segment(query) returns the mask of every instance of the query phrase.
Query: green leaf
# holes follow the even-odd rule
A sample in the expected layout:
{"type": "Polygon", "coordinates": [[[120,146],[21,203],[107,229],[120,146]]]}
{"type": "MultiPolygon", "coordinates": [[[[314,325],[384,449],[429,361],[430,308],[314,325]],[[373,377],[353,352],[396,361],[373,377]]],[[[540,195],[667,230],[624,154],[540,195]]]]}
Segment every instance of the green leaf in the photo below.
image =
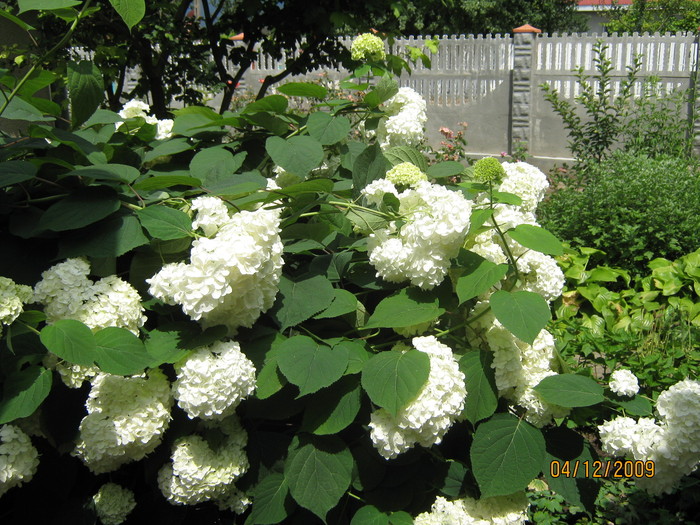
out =
{"type": "Polygon", "coordinates": [[[466,353],[459,359],[459,366],[465,377],[467,394],[464,414],[470,422],[474,424],[493,415],[498,405],[498,392],[495,381],[494,371],[491,366],[493,361],[493,352],[481,350],[474,350],[466,353]]]}
{"type": "Polygon", "coordinates": [[[279,370],[276,357],[267,359],[257,376],[256,381],[256,390],[255,394],[257,398],[262,400],[270,397],[281,390],[287,383],[286,379],[279,370]]]}
{"type": "Polygon", "coordinates": [[[603,394],[604,388],[591,378],[573,374],[560,374],[544,378],[534,389],[540,396],[546,402],[564,407],[581,407],[590,406],[606,400],[603,394]]]}
{"type": "Polygon", "coordinates": [[[189,166],[191,175],[201,180],[203,186],[208,187],[215,185],[219,185],[225,183],[229,184],[234,182],[234,174],[241,166],[245,158],[245,155],[235,157],[229,150],[223,147],[214,147],[204,149],[196,154],[192,159],[189,166]]]}
{"type": "Polygon", "coordinates": [[[483,497],[506,495],[525,489],[530,482],[539,475],[546,452],[544,436],[537,428],[512,414],[495,414],[490,420],[480,424],[476,431],[470,451],[470,455],[473,472],[483,497]]]}
{"type": "Polygon", "coordinates": [[[130,375],[141,372],[151,364],[152,358],[147,352],[142,341],[128,330],[116,327],[109,327],[98,331],[94,335],[96,347],[96,361],[101,370],[108,373],[118,375],[130,375]]]}
{"type": "Polygon", "coordinates": [[[416,149],[408,146],[395,146],[384,152],[384,155],[394,166],[401,163],[408,162],[418,167],[422,172],[427,172],[428,168],[427,162],[424,155],[416,149]]]}
{"type": "Polygon", "coordinates": [[[295,500],[303,507],[311,511],[325,522],[325,517],[329,510],[336,506],[343,495],[350,485],[353,465],[353,457],[344,442],[336,436],[325,436],[305,440],[289,455],[285,465],[284,475],[289,485],[290,491],[295,500]]]}
{"type": "Polygon", "coordinates": [[[145,14],[145,0],[109,0],[111,4],[116,11],[130,30],[137,24],[139,23],[145,14]]]}
{"type": "Polygon", "coordinates": [[[144,343],[146,351],[152,359],[148,366],[150,369],[165,363],[175,363],[179,361],[190,353],[188,349],[182,348],[181,343],[182,334],[174,331],[163,331],[153,330],[148,334],[148,338],[144,343]]]}
{"type": "Polygon", "coordinates": [[[377,107],[378,106],[389,99],[397,93],[399,89],[397,81],[393,78],[384,75],[379,81],[374,89],[365,95],[363,100],[365,104],[371,108],[377,107]]]}
{"type": "Polygon", "coordinates": [[[123,120],[117,113],[107,110],[101,109],[97,109],[92,115],[84,124],[83,127],[90,127],[95,125],[114,124],[123,120]]]}
{"type": "Polygon", "coordinates": [[[524,342],[532,344],[540,332],[546,325],[551,318],[551,312],[544,298],[538,294],[526,291],[510,292],[500,290],[493,293],[490,299],[490,305],[494,314],[504,327],[524,342]]]}
{"type": "Polygon", "coordinates": [[[389,525],[389,516],[378,509],[374,506],[370,505],[365,505],[358,510],[354,515],[349,525],[389,525]]]}
{"type": "Polygon", "coordinates": [[[179,185],[191,187],[200,187],[202,184],[200,180],[196,178],[186,176],[168,175],[163,175],[159,176],[154,176],[144,180],[134,185],[135,190],[150,191],[174,187],[179,185]]]}
{"type": "Polygon", "coordinates": [[[40,339],[43,345],[51,352],[62,359],[72,363],[84,366],[93,366],[96,356],[96,343],[91,329],[79,321],[67,319],[57,320],[54,324],[45,326],[41,331],[40,335],[40,339]]]}
{"type": "Polygon", "coordinates": [[[293,280],[283,275],[280,281],[277,299],[270,313],[282,330],[301,323],[329,306],[335,297],[334,290],[329,280],[321,275],[293,280]]]}
{"type": "Polygon", "coordinates": [[[382,300],[377,306],[364,328],[377,328],[381,327],[394,328],[406,327],[434,320],[444,313],[445,309],[438,307],[438,299],[434,294],[415,288],[403,288],[396,294],[382,300]]]}
{"type": "Polygon", "coordinates": [[[373,181],[384,177],[391,165],[382,152],[379,144],[373,144],[360,153],[355,160],[352,168],[353,190],[353,196],[358,197],[362,189],[373,181]]]}
{"type": "Polygon", "coordinates": [[[356,310],[358,301],[353,293],[343,289],[334,289],[334,297],[332,302],[329,307],[314,316],[315,319],[330,318],[338,317],[345,314],[353,312],[356,310]]]}
{"type": "Polygon", "coordinates": [[[37,166],[27,161],[6,161],[0,163],[0,172],[2,173],[2,177],[0,180],[0,188],[29,180],[35,177],[38,170],[37,166]]]}
{"type": "Polygon", "coordinates": [[[140,175],[139,170],[129,165],[117,164],[101,164],[101,165],[82,167],[77,168],[63,176],[77,176],[99,180],[109,180],[130,183],[136,180],[140,175]]]}
{"type": "Polygon", "coordinates": [[[630,399],[626,400],[618,399],[610,399],[616,404],[624,410],[628,415],[646,417],[653,415],[653,408],[651,402],[646,398],[638,395],[630,399]]]}
{"type": "Polygon", "coordinates": [[[12,98],[0,117],[10,120],[22,120],[32,122],[46,122],[56,120],[52,117],[45,117],[42,111],[18,96],[12,98]]]}
{"type": "Polygon", "coordinates": [[[188,236],[192,234],[192,222],[187,214],[179,210],[160,205],[152,206],[136,211],[136,213],[141,223],[151,236],[163,240],[173,240],[188,236]]]}
{"type": "Polygon", "coordinates": [[[320,164],[324,155],[322,146],[316,139],[306,136],[296,136],[286,140],[279,137],[268,137],[265,147],[267,152],[275,163],[286,171],[299,176],[306,176],[309,172],[320,164]]]}
{"type": "Polygon", "coordinates": [[[102,75],[98,67],[92,62],[88,60],[82,60],[78,62],[70,61],[66,64],[67,72],[67,85],[70,99],[71,115],[71,121],[73,128],[77,127],[88,119],[98,108],[104,99],[104,88],[102,75]]]}
{"type": "Polygon", "coordinates": [[[41,10],[43,11],[68,8],[80,4],[81,2],[77,0],[18,0],[19,14],[32,10],[41,10]]]}
{"type": "Polygon", "coordinates": [[[445,161],[434,164],[427,169],[427,174],[429,178],[433,179],[450,177],[460,175],[465,171],[466,167],[460,163],[455,161],[445,161]]]}
{"type": "Polygon", "coordinates": [[[39,222],[39,227],[52,231],[62,231],[78,229],[101,220],[119,209],[121,204],[116,192],[107,186],[96,186],[78,189],[66,198],[54,204],[46,210],[39,222]]]}
{"type": "Polygon", "coordinates": [[[60,245],[59,258],[65,258],[83,256],[88,256],[102,258],[117,257],[137,247],[149,243],[148,238],[144,235],[138,220],[135,215],[125,215],[105,220],[89,227],[85,230],[80,230],[81,234],[68,238],[64,238],[60,245]]]}
{"type": "Polygon", "coordinates": [[[193,149],[193,145],[190,144],[186,138],[177,137],[159,143],[151,150],[145,153],[144,158],[144,163],[149,162],[155,159],[163,156],[172,155],[193,149]]]}
{"type": "Polygon", "coordinates": [[[288,82],[277,87],[277,91],[285,95],[315,98],[321,99],[326,97],[327,93],[327,89],[317,84],[302,82],[288,82]]]}
{"type": "Polygon", "coordinates": [[[522,199],[517,195],[508,192],[492,191],[493,203],[502,203],[511,205],[518,206],[522,204],[522,199]]]}
{"type": "Polygon", "coordinates": [[[506,232],[509,236],[524,247],[543,253],[556,256],[563,255],[563,247],[560,241],[552,234],[548,231],[540,227],[526,224],[521,224],[511,230],[506,232]]]}
{"type": "Polygon", "coordinates": [[[499,265],[487,260],[473,252],[464,250],[460,255],[459,260],[461,267],[465,269],[465,274],[458,278],[456,287],[456,291],[460,304],[486,292],[494,285],[500,281],[506,274],[508,270],[508,264],[502,264],[499,265]]]}
{"type": "Polygon", "coordinates": [[[259,482],[253,491],[253,504],[251,512],[245,522],[245,525],[260,525],[277,524],[286,518],[292,511],[294,507],[293,501],[289,495],[289,486],[283,474],[279,473],[271,473],[259,482]]]}
{"type": "Polygon", "coordinates": [[[544,435],[546,443],[546,455],[542,467],[547,483],[551,490],[564,497],[568,503],[584,508],[589,512],[594,512],[596,498],[600,489],[600,483],[596,480],[590,478],[593,462],[597,457],[592,450],[590,444],[580,435],[570,429],[562,427],[557,427],[546,430],[544,435]],[[569,475],[561,475],[561,468],[565,465],[569,467],[569,475]],[[588,462],[588,477],[586,470],[584,462],[588,462]],[[553,469],[556,477],[552,476],[553,469]],[[556,465],[551,464],[556,461],[556,465]]]}
{"type": "Polygon", "coordinates": [[[277,354],[277,364],[280,370],[290,382],[298,386],[301,396],[310,394],[337,381],[344,373],[348,365],[348,353],[344,347],[339,346],[332,349],[326,345],[320,344],[306,336],[294,336],[281,343],[277,354]]]}
{"type": "MultiPolygon", "coordinates": [[[[355,420],[361,405],[361,389],[356,377],[345,376],[320,393],[307,405],[301,427],[302,430],[318,435],[336,434],[347,427],[355,420]]],[[[339,347],[335,346],[333,350],[334,354],[339,347]]]]}
{"type": "Polygon", "coordinates": [[[334,117],[324,112],[315,112],[310,114],[307,123],[307,128],[309,135],[318,141],[321,145],[329,145],[334,144],[346,138],[349,134],[351,127],[350,122],[345,116],[338,116],[334,117]]]}
{"type": "Polygon", "coordinates": [[[5,379],[2,401],[0,401],[0,424],[4,424],[18,419],[31,416],[41,404],[50,392],[52,383],[52,375],[51,371],[39,366],[32,366],[23,370],[15,372],[5,379]]]}
{"type": "Polygon", "coordinates": [[[261,112],[277,113],[279,114],[284,113],[288,106],[288,101],[284,96],[278,95],[270,95],[258,100],[257,100],[247,105],[242,112],[244,114],[251,114],[261,112]]]}
{"type": "Polygon", "coordinates": [[[4,10],[0,10],[0,16],[1,16],[9,20],[18,26],[22,29],[26,31],[35,31],[36,29],[32,26],[28,24],[24,21],[17,17],[4,10]]]}
{"type": "Polygon", "coordinates": [[[362,386],[368,394],[373,403],[382,407],[394,415],[416,398],[428,379],[430,368],[430,360],[428,355],[415,349],[404,352],[400,350],[385,351],[371,357],[364,365],[362,370],[361,381],[362,386]]]}

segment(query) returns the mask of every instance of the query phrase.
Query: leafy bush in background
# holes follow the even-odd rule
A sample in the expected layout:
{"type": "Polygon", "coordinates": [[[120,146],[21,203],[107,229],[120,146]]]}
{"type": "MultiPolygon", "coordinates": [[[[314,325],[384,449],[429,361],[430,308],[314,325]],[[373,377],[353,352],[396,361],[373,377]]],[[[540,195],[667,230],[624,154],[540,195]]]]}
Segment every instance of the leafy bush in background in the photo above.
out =
{"type": "Polygon", "coordinates": [[[551,194],[540,206],[538,212],[543,224],[560,238],[569,241],[575,246],[589,246],[605,252],[605,264],[644,274],[647,262],[655,257],[677,258],[696,249],[700,242],[700,216],[697,212],[700,201],[700,179],[697,168],[683,159],[673,158],[654,159],[618,152],[609,160],[591,167],[589,182],[582,188],[568,187],[551,194]]]}

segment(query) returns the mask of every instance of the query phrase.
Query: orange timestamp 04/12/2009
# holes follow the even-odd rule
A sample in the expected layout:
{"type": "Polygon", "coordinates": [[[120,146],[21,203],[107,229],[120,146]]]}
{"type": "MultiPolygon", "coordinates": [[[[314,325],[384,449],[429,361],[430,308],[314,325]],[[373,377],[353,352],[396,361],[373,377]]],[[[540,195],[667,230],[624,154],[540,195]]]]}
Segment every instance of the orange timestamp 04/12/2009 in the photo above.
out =
{"type": "Polygon", "coordinates": [[[578,477],[595,478],[652,478],[655,474],[655,465],[653,460],[624,460],[552,460],[550,463],[550,477],[555,478],[563,477],[570,478],[578,477]]]}

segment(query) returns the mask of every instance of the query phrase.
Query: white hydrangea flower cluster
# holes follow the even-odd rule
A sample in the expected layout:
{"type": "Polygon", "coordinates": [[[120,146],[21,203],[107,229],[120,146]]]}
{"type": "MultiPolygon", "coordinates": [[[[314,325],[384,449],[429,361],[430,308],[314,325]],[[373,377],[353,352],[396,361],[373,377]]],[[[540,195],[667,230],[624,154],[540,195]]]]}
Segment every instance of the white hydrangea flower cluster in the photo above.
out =
{"type": "Polygon", "coordinates": [[[103,485],[93,497],[93,500],[97,516],[104,525],[119,525],[125,521],[136,505],[134,494],[131,490],[111,482],[103,485]]]}
{"type": "Polygon", "coordinates": [[[392,183],[385,179],[378,179],[363,189],[362,193],[370,204],[381,202],[383,195],[389,193],[396,195],[400,202],[399,213],[406,222],[399,227],[395,222],[390,223],[388,228],[377,230],[369,236],[368,244],[369,260],[377,271],[377,275],[390,282],[409,282],[423,289],[430,289],[441,283],[448,271],[451,259],[457,255],[463,243],[469,227],[472,205],[462,194],[425,181],[418,182],[414,188],[407,189],[400,193],[392,183]]]}
{"type": "Polygon", "coordinates": [[[370,33],[364,33],[355,38],[351,45],[351,58],[358,61],[367,59],[376,61],[385,59],[386,55],[384,47],[384,42],[378,37],[370,33]]]}
{"type": "Polygon", "coordinates": [[[604,451],[615,456],[628,456],[636,460],[653,461],[655,468],[654,476],[637,479],[637,485],[653,495],[673,492],[682,478],[695,470],[700,462],[700,443],[697,438],[700,431],[700,381],[686,379],[674,385],[662,393],[657,400],[656,409],[659,419],[645,418],[636,421],[628,417],[618,417],[598,427],[604,451]]]}
{"type": "Polygon", "coordinates": [[[158,369],[152,369],[144,376],[124,377],[101,373],[94,378],[89,396],[86,402],[87,414],[80,423],[80,434],[73,455],[81,459],[92,472],[96,474],[113,471],[125,463],[139,460],[154,450],[160,443],[163,435],[169,424],[172,401],[170,384],[166,376],[158,369]]]}
{"type": "Polygon", "coordinates": [[[197,349],[182,362],[176,365],[177,379],[173,385],[173,394],[179,405],[191,418],[199,417],[203,419],[222,419],[232,414],[241,401],[255,390],[256,382],[256,371],[252,362],[241,351],[238,342],[231,341],[227,342],[216,342],[210,346],[197,349]]]}
{"type": "Polygon", "coordinates": [[[8,278],[0,276],[0,325],[4,324],[8,325],[14,322],[23,310],[23,305],[31,301],[33,294],[32,288],[25,285],[18,285],[12,280],[8,278]]]}
{"type": "MultiPolygon", "coordinates": [[[[142,101],[132,100],[125,104],[119,114],[122,119],[138,118],[136,117],[144,118],[147,123],[156,126],[156,140],[164,140],[172,137],[172,130],[174,122],[172,119],[166,119],[160,120],[156,117],[148,114],[150,111],[150,106],[142,101]]],[[[117,122],[114,127],[119,128],[123,122],[117,122]]]]}
{"type": "MultiPolygon", "coordinates": [[[[430,370],[428,379],[415,400],[400,410],[395,417],[384,409],[379,409],[371,414],[370,426],[373,445],[384,458],[391,459],[408,450],[416,444],[427,447],[440,443],[447,431],[461,414],[465,404],[466,392],[464,375],[459,369],[458,363],[449,347],[441,343],[433,336],[412,338],[412,345],[418,350],[427,354],[430,359],[430,370]]],[[[408,351],[409,347],[401,345],[391,351],[408,351]]]]}
{"type": "Polygon", "coordinates": [[[94,282],[89,279],[90,267],[87,261],[81,258],[73,258],[58,264],[42,273],[42,280],[35,286],[33,300],[44,305],[44,312],[47,316],[47,322],[52,323],[60,319],[73,319],[83,322],[95,331],[112,326],[126,328],[137,336],[146,319],[139,294],[131,285],[114,275],[108,276],[94,282]]]}
{"type": "Polygon", "coordinates": [[[199,320],[206,327],[219,324],[227,326],[232,336],[240,326],[249,327],[274,304],[282,269],[282,243],[279,236],[279,210],[261,209],[236,213],[232,216],[223,213],[225,206],[221,200],[213,197],[200,197],[191,203],[196,212],[195,224],[213,236],[196,239],[193,243],[189,263],[182,262],[166,264],[157,274],[147,281],[150,285],[149,293],[171,305],[180,304],[184,312],[194,320],[199,320]]]}
{"type": "Polygon", "coordinates": [[[247,498],[231,487],[234,481],[247,471],[249,464],[244,448],[247,444],[247,434],[235,415],[221,422],[220,429],[225,436],[224,443],[214,451],[205,439],[198,435],[191,435],[180,438],[175,442],[171,456],[171,462],[163,466],[158,474],[158,484],[162,493],[172,505],[191,505],[214,500],[226,508],[245,509],[247,498]]]}
{"type": "Polygon", "coordinates": [[[0,497],[13,487],[21,485],[25,482],[30,481],[36,472],[39,462],[37,449],[32,445],[30,438],[21,429],[14,425],[7,424],[0,426],[0,497]]]}
{"type": "Polygon", "coordinates": [[[414,525],[516,525],[525,524],[527,520],[527,509],[529,504],[524,492],[513,495],[484,498],[477,500],[468,497],[458,500],[450,501],[441,496],[437,497],[429,512],[422,513],[414,518],[414,525]]]}
{"type": "MultiPolygon", "coordinates": [[[[487,344],[494,356],[492,366],[495,372],[495,381],[500,395],[516,403],[526,410],[525,419],[532,424],[540,428],[551,422],[553,417],[563,417],[570,411],[565,408],[550,404],[542,400],[533,388],[546,377],[557,374],[552,368],[555,361],[555,343],[552,334],[545,330],[541,330],[531,346],[517,338],[496,319],[491,311],[480,317],[475,323],[474,330],[487,344]]],[[[474,306],[473,315],[477,315],[487,307],[487,303],[483,301],[474,306]]]]}
{"type": "Polygon", "coordinates": [[[424,126],[427,121],[426,103],[416,91],[408,87],[401,87],[398,93],[385,102],[385,110],[388,116],[380,121],[376,134],[380,147],[384,150],[397,146],[414,146],[420,144],[424,138],[424,126]]]}
{"type": "Polygon", "coordinates": [[[622,370],[617,370],[612,373],[609,384],[610,390],[621,396],[633,397],[639,390],[638,378],[629,370],[621,369],[622,370]]]}
{"type": "Polygon", "coordinates": [[[549,185],[546,175],[541,170],[534,166],[524,162],[507,162],[502,164],[505,171],[506,175],[499,188],[499,191],[511,193],[519,196],[522,200],[521,209],[527,212],[535,212],[539,202],[544,198],[545,192],[549,185]]]}
{"type": "Polygon", "coordinates": [[[397,186],[406,186],[415,187],[420,181],[427,181],[427,175],[416,166],[409,162],[403,162],[390,169],[386,174],[386,179],[394,185],[397,186]]]}

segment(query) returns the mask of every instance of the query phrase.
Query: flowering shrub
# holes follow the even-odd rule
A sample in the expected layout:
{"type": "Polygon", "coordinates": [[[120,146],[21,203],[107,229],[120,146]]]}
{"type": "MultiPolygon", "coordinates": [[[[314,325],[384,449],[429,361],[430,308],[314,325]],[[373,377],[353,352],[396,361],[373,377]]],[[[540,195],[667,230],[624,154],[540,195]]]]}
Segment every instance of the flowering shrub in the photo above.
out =
{"type": "MultiPolygon", "coordinates": [[[[522,162],[492,165],[500,175],[473,180],[458,161],[429,164],[420,150],[426,105],[413,90],[401,88],[379,63],[354,71],[344,82],[356,84],[369,74],[381,77],[359,102],[330,98],[318,84],[291,83],[279,93],[323,101],[308,114],[290,112],[286,96],[275,94],[221,115],[201,106],[176,111],[169,137],[148,126],[145,106],[131,102],[121,115],[101,109],[72,131],[57,129],[37,117],[21,140],[3,140],[0,169],[12,175],[3,180],[1,218],[12,266],[4,265],[2,368],[4,388],[0,402],[2,489],[12,490],[5,516],[45,522],[60,514],[70,520],[99,518],[104,523],[157,519],[183,523],[371,523],[518,523],[525,521],[525,489],[540,475],[579,504],[598,488],[548,476],[550,461],[595,455],[582,436],[557,424],[565,417],[573,420],[594,406],[617,407],[617,398],[590,377],[561,373],[548,323],[551,303],[562,293],[564,277],[551,257],[564,253],[560,242],[538,224],[534,211],[546,188],[546,176],[522,162]],[[73,473],[57,495],[44,489],[46,481],[65,472],[73,473]],[[376,135],[359,142],[352,131],[375,119],[376,135]],[[129,494],[103,482],[107,473],[111,483],[133,489],[135,508],[129,494]],[[64,497],[93,505],[62,506],[64,497]],[[40,508],[27,504],[40,498],[48,503],[40,508]],[[43,450],[38,469],[34,443],[43,450]]],[[[658,411],[669,429],[689,407],[659,399],[658,411]]],[[[695,458],[684,434],[674,450],[682,450],[684,469],[695,458]]]]}

